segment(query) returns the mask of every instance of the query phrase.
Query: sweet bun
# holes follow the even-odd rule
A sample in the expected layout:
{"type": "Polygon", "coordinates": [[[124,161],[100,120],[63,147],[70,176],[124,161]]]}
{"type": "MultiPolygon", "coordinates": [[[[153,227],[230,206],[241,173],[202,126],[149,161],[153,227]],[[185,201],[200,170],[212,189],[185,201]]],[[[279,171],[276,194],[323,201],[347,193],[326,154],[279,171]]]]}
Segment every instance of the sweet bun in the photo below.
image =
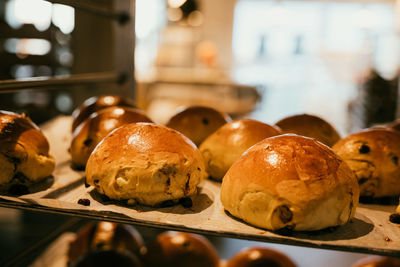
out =
{"type": "Polygon", "coordinates": [[[112,106],[119,106],[136,107],[134,103],[130,100],[121,96],[115,95],[105,95],[97,97],[96,96],[89,98],[82,103],[81,106],[74,110],[72,114],[73,121],[72,126],[72,133],[77,126],[85,120],[93,113],[104,108],[112,106]]]}
{"type": "Polygon", "coordinates": [[[160,266],[167,267],[188,267],[186,266],[195,267],[219,267],[219,258],[215,249],[209,241],[202,236],[194,234],[178,232],[166,232],[157,236],[156,241],[151,244],[148,249],[148,253],[146,256],[146,262],[148,267],[156,267],[160,266]]]}
{"type": "Polygon", "coordinates": [[[241,156],[243,152],[258,142],[266,138],[280,134],[280,130],[276,127],[255,120],[247,119],[242,119],[225,124],[203,141],[199,148],[206,164],[206,170],[209,176],[217,180],[222,180],[223,177],[232,164],[241,156]]]}
{"type": "Polygon", "coordinates": [[[86,166],[86,180],[88,184],[95,186],[96,190],[112,199],[119,200],[126,200],[130,203],[138,202],[142,204],[154,206],[170,200],[175,200],[196,194],[198,185],[202,179],[206,177],[204,162],[200,152],[192,142],[180,133],[164,126],[148,123],[133,123],[121,126],[103,139],[90,156],[86,166]]]}
{"type": "Polygon", "coordinates": [[[180,108],[176,114],[170,118],[166,125],[166,126],[176,130],[180,132],[190,139],[198,146],[212,133],[220,127],[231,120],[229,116],[209,107],[199,106],[192,106],[190,107],[180,108]]]}
{"type": "Polygon", "coordinates": [[[273,267],[296,267],[296,264],[288,257],[284,254],[276,250],[264,247],[252,247],[241,251],[228,260],[225,267],[266,267],[264,266],[273,267]]]}
{"type": "Polygon", "coordinates": [[[354,215],[358,204],[359,190],[356,178],[348,166],[328,147],[313,139],[295,135],[286,134],[265,139],[247,150],[232,166],[223,178],[220,195],[222,203],[225,209],[234,216],[240,218],[253,225],[270,230],[278,230],[283,228],[301,231],[318,230],[329,227],[346,224],[354,215]]]}
{"type": "Polygon", "coordinates": [[[360,196],[375,197],[398,196],[400,193],[400,164],[399,160],[400,154],[400,132],[389,129],[381,128],[374,128],[365,130],[352,134],[341,140],[333,146],[333,150],[347,163],[354,173],[358,180],[360,187],[360,196]]]}
{"type": "MultiPolygon", "coordinates": [[[[92,222],[83,227],[77,234],[76,238],[70,245],[68,252],[68,261],[70,265],[74,263],[74,266],[85,266],[84,263],[91,267],[96,260],[103,259],[103,263],[114,260],[114,264],[117,261],[132,263],[132,265],[125,265],[128,266],[142,266],[138,264],[140,256],[145,253],[146,249],[142,238],[135,228],[129,225],[118,224],[110,222],[100,222],[96,224],[92,222]]],[[[123,265],[115,265],[119,267],[123,265]]]]}
{"type": "Polygon", "coordinates": [[[328,146],[332,147],[340,138],[340,136],[333,126],[329,123],[318,116],[306,114],[302,114],[300,115],[296,115],[285,118],[277,122],[276,125],[281,128],[284,133],[291,133],[308,137],[314,138],[328,146]]]}
{"type": "Polygon", "coordinates": [[[55,160],[49,153],[49,144],[46,138],[40,130],[37,125],[32,122],[27,116],[5,111],[0,111],[0,185],[24,184],[28,185],[31,183],[39,181],[52,174],[55,167],[55,160]]]}
{"type": "Polygon", "coordinates": [[[400,259],[391,257],[375,256],[369,256],[362,258],[355,263],[352,267],[400,267],[400,259]]]}
{"type": "Polygon", "coordinates": [[[75,167],[83,168],[85,165],[91,153],[99,142],[109,133],[113,130],[124,124],[138,122],[151,122],[151,120],[146,116],[144,112],[138,109],[129,107],[121,107],[115,106],[106,108],[94,113],[76,128],[73,135],[70,151],[72,162],[75,167]]]}

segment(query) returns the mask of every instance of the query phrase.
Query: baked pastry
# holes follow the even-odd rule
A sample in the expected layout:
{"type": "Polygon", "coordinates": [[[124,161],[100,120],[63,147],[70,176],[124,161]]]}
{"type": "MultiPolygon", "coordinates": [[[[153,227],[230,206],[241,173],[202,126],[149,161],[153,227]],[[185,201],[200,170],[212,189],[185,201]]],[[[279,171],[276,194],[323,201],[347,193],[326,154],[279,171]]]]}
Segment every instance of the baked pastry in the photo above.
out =
{"type": "Polygon", "coordinates": [[[365,130],[352,134],[341,140],[333,146],[333,150],[347,163],[357,177],[360,188],[360,196],[375,197],[398,196],[400,193],[400,168],[399,164],[400,150],[400,132],[383,128],[374,128],[365,130]]]}
{"type": "Polygon", "coordinates": [[[99,142],[110,132],[124,124],[138,122],[152,122],[142,110],[129,107],[121,107],[116,106],[105,108],[94,113],[77,127],[74,132],[70,149],[71,159],[75,167],[81,168],[85,167],[87,161],[91,153],[99,142]]]}
{"type": "Polygon", "coordinates": [[[136,105],[130,100],[121,96],[115,95],[105,95],[97,97],[96,96],[89,98],[82,103],[81,106],[74,110],[72,114],[73,121],[72,126],[72,132],[75,130],[77,126],[85,120],[93,113],[104,108],[112,106],[117,106],[136,107],[136,105]]]}
{"type": "Polygon", "coordinates": [[[212,133],[220,127],[231,120],[229,116],[209,107],[199,106],[192,106],[178,109],[178,112],[173,116],[170,119],[167,123],[166,126],[176,130],[183,134],[191,140],[198,146],[212,133]]]}
{"type": "Polygon", "coordinates": [[[86,182],[95,187],[97,191],[115,200],[127,200],[129,204],[137,202],[142,204],[154,206],[166,201],[189,197],[196,194],[198,185],[202,179],[206,177],[205,166],[200,152],[192,142],[180,133],[164,126],[148,123],[134,123],[121,126],[106,137],[95,149],[90,156],[86,166],[86,182]]]}
{"type": "Polygon", "coordinates": [[[227,261],[225,267],[263,267],[267,266],[280,267],[296,267],[296,264],[288,257],[284,254],[276,250],[264,247],[252,247],[247,249],[240,251],[227,261]]]}
{"type": "Polygon", "coordinates": [[[164,266],[165,267],[185,267],[189,266],[194,267],[219,267],[219,257],[213,245],[204,237],[199,235],[179,232],[166,232],[157,236],[156,241],[151,244],[148,249],[148,253],[146,256],[146,260],[147,266],[152,267],[164,266]]]}
{"type": "Polygon", "coordinates": [[[389,257],[377,256],[368,256],[363,258],[362,258],[355,263],[352,267],[400,267],[400,259],[398,258],[389,257]]]}
{"type": "Polygon", "coordinates": [[[139,259],[146,251],[142,237],[139,233],[133,226],[120,224],[109,222],[104,222],[94,223],[92,222],[83,227],[77,234],[76,238],[70,245],[68,253],[68,263],[77,266],[91,266],[97,262],[105,264],[106,262],[119,261],[123,263],[129,263],[129,265],[115,265],[118,266],[141,266],[139,259]],[[98,260],[102,258],[102,262],[98,260]]]}
{"type": "Polygon", "coordinates": [[[276,127],[254,120],[248,119],[242,119],[225,124],[203,141],[199,148],[206,164],[206,170],[210,177],[220,181],[233,163],[249,148],[258,142],[266,138],[280,134],[280,130],[276,127]]]}
{"type": "Polygon", "coordinates": [[[0,111],[0,185],[7,187],[16,184],[23,184],[29,186],[32,182],[37,182],[51,175],[55,167],[55,160],[49,153],[49,144],[46,138],[40,130],[37,125],[32,122],[27,116],[5,111],[0,111]]]}
{"type": "Polygon", "coordinates": [[[301,231],[318,230],[333,226],[346,224],[354,215],[358,204],[359,192],[357,180],[347,164],[343,161],[328,147],[313,139],[296,135],[286,134],[264,139],[245,152],[232,166],[223,178],[220,195],[222,203],[225,209],[234,216],[240,218],[253,225],[272,230],[278,230],[283,228],[301,231]]]}
{"type": "Polygon", "coordinates": [[[329,123],[321,118],[317,116],[308,114],[303,114],[299,115],[296,115],[285,118],[277,122],[276,125],[285,133],[291,133],[308,137],[314,138],[328,146],[332,147],[340,138],[340,136],[333,126],[329,123]]]}

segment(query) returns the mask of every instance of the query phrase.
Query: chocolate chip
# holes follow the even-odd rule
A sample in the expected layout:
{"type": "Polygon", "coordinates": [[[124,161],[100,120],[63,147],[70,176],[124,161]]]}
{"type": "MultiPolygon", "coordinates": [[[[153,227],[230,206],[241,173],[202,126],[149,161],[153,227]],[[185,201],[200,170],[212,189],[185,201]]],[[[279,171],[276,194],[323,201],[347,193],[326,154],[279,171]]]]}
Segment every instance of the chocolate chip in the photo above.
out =
{"type": "Polygon", "coordinates": [[[201,168],[198,167],[197,170],[200,171],[201,171],[201,168]]]}
{"type": "Polygon", "coordinates": [[[82,143],[86,146],[90,146],[92,144],[93,140],[94,139],[88,138],[82,143]]]}
{"type": "Polygon", "coordinates": [[[86,198],[81,198],[83,199],[79,199],[77,203],[81,205],[88,206],[90,205],[90,200],[86,198]]]}
{"type": "Polygon", "coordinates": [[[192,202],[191,198],[187,197],[185,198],[183,198],[179,199],[179,204],[180,204],[185,208],[189,208],[193,206],[193,202],[192,202]]]}
{"type": "Polygon", "coordinates": [[[280,219],[283,223],[287,223],[291,221],[293,217],[293,213],[290,210],[288,206],[284,205],[277,207],[279,213],[279,217],[280,219]]]}
{"type": "Polygon", "coordinates": [[[398,224],[400,224],[400,214],[394,213],[395,214],[391,214],[389,218],[390,222],[398,224]]]}
{"type": "Polygon", "coordinates": [[[95,184],[99,183],[99,181],[100,180],[96,179],[94,181],[95,184]]]}
{"type": "Polygon", "coordinates": [[[392,158],[392,162],[396,165],[398,165],[398,156],[393,156],[392,158]]]}
{"type": "Polygon", "coordinates": [[[209,124],[209,120],[207,118],[203,118],[202,121],[202,122],[204,125],[208,125],[209,124]]]}
{"type": "Polygon", "coordinates": [[[366,154],[370,152],[370,147],[367,145],[363,144],[359,149],[359,153],[364,154],[366,154]]]}

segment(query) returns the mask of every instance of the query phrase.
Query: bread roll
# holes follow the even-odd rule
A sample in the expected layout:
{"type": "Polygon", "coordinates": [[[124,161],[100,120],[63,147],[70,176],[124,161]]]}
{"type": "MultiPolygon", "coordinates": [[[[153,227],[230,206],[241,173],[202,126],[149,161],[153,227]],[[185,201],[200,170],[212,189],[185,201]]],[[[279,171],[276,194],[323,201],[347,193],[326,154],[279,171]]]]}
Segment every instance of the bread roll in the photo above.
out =
{"type": "Polygon", "coordinates": [[[276,125],[281,128],[284,133],[291,133],[308,137],[314,138],[328,146],[332,147],[340,138],[340,136],[333,126],[329,123],[321,118],[314,115],[304,114],[296,115],[285,118],[277,122],[276,125]]]}
{"type": "Polygon", "coordinates": [[[287,228],[295,230],[318,230],[329,227],[346,224],[354,215],[358,202],[359,190],[356,178],[345,162],[340,159],[330,148],[313,139],[295,135],[286,134],[265,139],[249,149],[234,163],[223,178],[221,189],[221,200],[225,209],[233,215],[255,226],[272,230],[287,228]]]}
{"type": "Polygon", "coordinates": [[[375,256],[367,256],[357,261],[352,267],[400,267],[400,259],[396,258],[389,257],[375,256]]]}
{"type": "Polygon", "coordinates": [[[96,224],[92,222],[83,227],[77,234],[76,238],[70,245],[68,253],[68,258],[69,264],[73,264],[81,266],[86,266],[82,263],[93,265],[92,263],[96,260],[95,254],[99,258],[103,258],[103,263],[110,260],[126,262],[133,262],[133,264],[137,261],[136,257],[140,257],[140,255],[144,254],[146,249],[142,238],[135,228],[129,225],[118,224],[110,222],[100,222],[96,224]]]}
{"type": "Polygon", "coordinates": [[[399,164],[400,150],[400,132],[388,129],[379,128],[365,130],[350,135],[340,141],[334,145],[333,149],[349,166],[353,171],[357,178],[360,186],[360,196],[374,197],[397,196],[400,194],[400,168],[399,164]]]}
{"type": "Polygon", "coordinates": [[[289,258],[284,254],[276,250],[264,247],[252,247],[241,251],[228,260],[225,267],[266,267],[264,266],[273,267],[296,267],[296,264],[289,258]]]}
{"type": "Polygon", "coordinates": [[[135,123],[124,125],[109,134],[95,149],[89,158],[86,167],[86,175],[87,183],[94,186],[98,192],[116,200],[129,200],[128,203],[137,202],[142,204],[154,206],[168,200],[174,200],[194,195],[197,191],[197,187],[201,180],[206,177],[205,166],[200,152],[190,140],[175,130],[159,125],[147,123],[135,123]]]}
{"type": "Polygon", "coordinates": [[[85,167],[87,161],[91,153],[99,142],[110,132],[124,124],[136,122],[151,122],[151,120],[146,116],[144,112],[138,109],[127,107],[121,107],[116,106],[105,108],[94,113],[76,128],[73,135],[70,151],[72,162],[75,167],[81,168],[85,167]]]}
{"type": "Polygon", "coordinates": [[[190,107],[180,108],[176,114],[170,118],[166,125],[166,126],[176,130],[183,134],[191,140],[198,146],[212,133],[227,122],[231,120],[229,116],[209,107],[197,106],[190,107]]]}
{"type": "Polygon", "coordinates": [[[242,154],[246,150],[258,142],[266,138],[280,134],[280,130],[279,129],[264,123],[255,120],[247,119],[242,119],[225,124],[212,134],[201,144],[199,149],[202,153],[206,166],[206,170],[210,177],[220,181],[230,167],[242,154]]]}
{"type": "Polygon", "coordinates": [[[55,167],[55,160],[49,153],[49,144],[46,138],[40,130],[37,125],[32,122],[27,116],[5,111],[0,111],[0,185],[23,184],[29,185],[30,183],[39,181],[52,174],[55,167]]]}
{"type": "Polygon", "coordinates": [[[215,249],[209,241],[202,236],[194,234],[178,232],[166,232],[157,236],[157,240],[149,246],[148,253],[146,257],[147,261],[149,267],[159,267],[157,266],[170,267],[215,267],[219,267],[219,258],[215,249]]]}
{"type": "Polygon", "coordinates": [[[93,113],[104,108],[113,106],[117,106],[136,107],[134,103],[130,100],[126,98],[120,96],[114,95],[104,95],[99,97],[95,96],[90,98],[84,101],[81,106],[74,110],[72,114],[73,121],[72,128],[73,133],[77,126],[85,120],[93,113]]]}

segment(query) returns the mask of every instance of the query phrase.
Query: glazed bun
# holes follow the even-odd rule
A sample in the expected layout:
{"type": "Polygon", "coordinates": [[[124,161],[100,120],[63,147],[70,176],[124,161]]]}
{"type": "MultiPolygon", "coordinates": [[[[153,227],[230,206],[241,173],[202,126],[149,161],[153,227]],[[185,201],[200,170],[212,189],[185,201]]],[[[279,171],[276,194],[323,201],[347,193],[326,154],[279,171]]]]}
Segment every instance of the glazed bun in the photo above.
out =
{"type": "Polygon", "coordinates": [[[333,150],[347,163],[354,173],[358,180],[360,187],[360,195],[370,197],[398,196],[400,193],[400,164],[399,160],[400,154],[400,132],[389,129],[378,128],[364,130],[350,135],[340,141],[334,145],[333,150]]]}
{"type": "Polygon", "coordinates": [[[32,122],[27,116],[5,111],[0,111],[0,185],[24,184],[28,185],[31,183],[39,181],[52,174],[55,167],[55,160],[49,153],[49,144],[46,138],[40,130],[37,125],[32,122]]]}
{"type": "Polygon", "coordinates": [[[340,138],[340,136],[333,126],[329,123],[321,118],[314,115],[304,114],[296,115],[285,118],[277,122],[276,125],[285,133],[291,133],[308,137],[314,138],[319,141],[328,146],[332,147],[340,138]]]}
{"type": "Polygon", "coordinates": [[[96,224],[92,222],[83,227],[77,234],[76,238],[70,245],[68,253],[68,258],[69,264],[73,264],[77,266],[85,266],[84,263],[88,266],[94,266],[93,263],[98,262],[110,262],[114,261],[115,265],[119,261],[123,262],[132,263],[132,265],[122,265],[124,266],[140,266],[138,258],[145,253],[146,249],[142,238],[135,228],[129,225],[118,224],[110,222],[100,222],[96,224]],[[104,259],[101,261],[97,261],[100,259],[104,259]]]}
{"type": "Polygon", "coordinates": [[[398,258],[387,257],[379,256],[367,256],[357,261],[352,267],[400,267],[400,259],[398,258]]]}
{"type": "Polygon", "coordinates": [[[296,264],[289,258],[284,254],[276,250],[264,247],[252,247],[241,251],[228,260],[225,267],[266,267],[264,266],[273,267],[296,267],[296,264]]]}
{"type": "Polygon", "coordinates": [[[81,168],[85,167],[87,161],[91,153],[99,142],[109,133],[113,130],[125,124],[137,122],[151,122],[151,120],[146,116],[144,112],[138,109],[127,107],[121,107],[115,106],[106,108],[94,113],[76,128],[73,135],[70,151],[72,162],[75,167],[81,168]]]}
{"type": "Polygon", "coordinates": [[[231,214],[251,224],[265,229],[276,230],[286,228],[301,231],[318,230],[329,227],[346,224],[354,215],[358,204],[359,192],[357,181],[349,167],[328,147],[313,139],[295,135],[286,134],[265,139],[249,149],[232,165],[223,179],[221,189],[221,200],[224,207],[231,214]]]}
{"type": "Polygon", "coordinates": [[[113,106],[117,106],[136,107],[134,103],[130,100],[126,98],[120,96],[114,95],[104,95],[99,97],[95,96],[90,98],[84,101],[72,114],[73,121],[72,128],[72,133],[76,128],[76,127],[85,120],[93,113],[104,108],[113,106]]]}
{"type": "Polygon", "coordinates": [[[180,133],[164,126],[148,123],[134,123],[121,126],[106,137],[95,149],[90,156],[86,166],[86,179],[88,184],[95,186],[96,190],[112,199],[119,200],[126,200],[130,203],[138,202],[142,204],[154,206],[168,200],[175,200],[196,194],[198,185],[202,179],[206,177],[205,166],[200,152],[192,142],[180,133]]]}
{"type": "Polygon", "coordinates": [[[212,133],[223,125],[231,120],[229,116],[209,107],[197,106],[192,106],[178,109],[178,112],[173,116],[170,119],[167,123],[166,126],[176,130],[180,132],[190,139],[198,146],[212,133]]]}
{"type": "Polygon", "coordinates": [[[219,267],[219,258],[215,249],[209,241],[202,236],[194,234],[178,232],[166,232],[157,236],[157,240],[149,246],[148,253],[146,257],[147,266],[152,267],[156,267],[160,266],[167,267],[188,267],[186,266],[195,267],[219,267]]]}
{"type": "Polygon", "coordinates": [[[280,134],[279,129],[264,123],[255,120],[247,119],[243,119],[231,122],[224,125],[208,137],[200,146],[200,150],[206,164],[206,170],[209,176],[217,180],[221,181],[223,177],[232,164],[249,148],[258,142],[266,138],[280,134]]]}

